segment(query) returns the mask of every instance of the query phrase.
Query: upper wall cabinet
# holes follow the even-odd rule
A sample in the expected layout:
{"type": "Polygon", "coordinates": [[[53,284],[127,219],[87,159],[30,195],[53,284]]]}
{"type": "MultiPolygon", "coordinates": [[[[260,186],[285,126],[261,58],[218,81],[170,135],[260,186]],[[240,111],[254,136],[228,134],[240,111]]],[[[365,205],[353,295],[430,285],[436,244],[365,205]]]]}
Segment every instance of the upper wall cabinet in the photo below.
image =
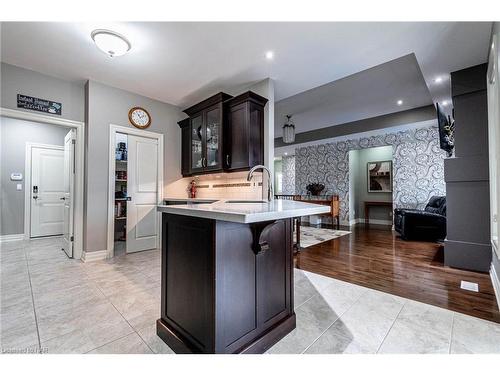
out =
{"type": "Polygon", "coordinates": [[[221,92],[183,111],[190,117],[178,123],[182,130],[182,163],[181,168],[183,177],[195,174],[212,173],[224,170],[229,171],[245,170],[263,162],[263,141],[264,107],[268,100],[250,91],[233,98],[227,94],[221,92]]]}
{"type": "Polygon", "coordinates": [[[226,119],[224,130],[224,169],[228,171],[246,170],[251,168],[256,165],[263,164],[264,158],[264,107],[267,102],[267,99],[249,91],[229,100],[225,103],[226,119]]]}
{"type": "MultiPolygon", "coordinates": [[[[221,171],[223,167],[222,161],[224,109],[223,111],[223,102],[232,96],[221,92],[183,111],[189,116],[189,123],[190,151],[189,155],[190,165],[190,170],[188,174],[195,174],[221,171]]],[[[182,159],[187,158],[186,151],[183,146],[183,156],[182,159]]],[[[183,130],[183,135],[187,134],[187,130],[183,130]]],[[[188,142],[183,138],[183,145],[188,142]]]]}

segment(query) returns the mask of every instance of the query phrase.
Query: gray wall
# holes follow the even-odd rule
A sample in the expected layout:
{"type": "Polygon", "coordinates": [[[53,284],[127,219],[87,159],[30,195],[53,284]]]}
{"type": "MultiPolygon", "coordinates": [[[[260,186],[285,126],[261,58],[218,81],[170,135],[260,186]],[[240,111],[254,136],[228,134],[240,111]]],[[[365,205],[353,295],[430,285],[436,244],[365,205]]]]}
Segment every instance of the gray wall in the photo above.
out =
{"type": "MultiPolygon", "coordinates": [[[[405,124],[413,123],[435,119],[435,109],[433,105],[422,107],[412,109],[360,120],[321,128],[296,134],[295,142],[290,144],[284,144],[282,136],[276,137],[274,143],[276,148],[291,145],[298,145],[303,143],[332,138],[369,131],[388,128],[398,126],[405,124]]],[[[314,118],[307,118],[307,122],[314,122],[318,119],[314,118]]]]}
{"type": "Polygon", "coordinates": [[[436,126],[426,127],[367,137],[361,137],[306,147],[297,148],[295,154],[295,190],[297,194],[306,194],[306,184],[314,182],[324,183],[326,187],[325,194],[338,194],[340,198],[340,218],[344,223],[349,220],[349,151],[353,150],[384,146],[393,146],[393,190],[392,199],[394,207],[423,208],[432,195],[445,195],[445,188],[443,174],[443,161],[445,154],[439,147],[438,130],[436,126]]]}
{"type": "MultiPolygon", "coordinates": [[[[183,116],[179,108],[129,92],[121,90],[91,81],[86,84],[82,82],[70,82],[7,64],[1,63],[1,107],[16,109],[17,94],[24,94],[61,102],[63,107],[62,115],[57,117],[86,122],[85,198],[84,243],[84,251],[105,250],[107,247],[107,209],[109,124],[130,126],[128,119],[128,110],[134,106],[142,106],[149,111],[153,119],[152,124],[148,130],[164,134],[164,177],[165,193],[168,193],[168,185],[180,178],[180,130],[176,124],[183,116]]],[[[2,229],[2,235],[19,230],[18,224],[15,228],[2,229]]],[[[2,171],[11,172],[10,162],[6,169],[2,166],[2,171]]],[[[43,137],[37,135],[34,141],[42,142],[43,137]]],[[[2,216],[5,211],[2,205],[2,216]]]]}
{"type": "MultiPolygon", "coordinates": [[[[86,216],[84,224],[84,247],[86,251],[107,250],[108,169],[109,124],[124,126],[133,128],[128,119],[128,110],[135,106],[141,106],[148,110],[152,118],[152,125],[146,130],[164,134],[164,187],[182,177],[180,171],[181,135],[177,122],[185,116],[178,107],[92,81],[88,81],[86,89],[86,100],[88,104],[86,114],[87,121],[86,150],[86,216]]],[[[165,194],[169,189],[164,188],[165,194]]]]}
{"type": "MultiPolygon", "coordinates": [[[[498,277],[500,278],[500,257],[499,259],[500,249],[496,254],[493,249],[492,258],[492,265],[491,265],[495,270],[498,277]]],[[[497,35],[497,42],[500,41],[500,22],[494,22],[492,31],[492,37],[494,36],[493,35],[497,35]]],[[[497,102],[496,105],[497,109],[496,113],[500,116],[500,103],[497,102]]],[[[500,191],[500,186],[497,186],[497,201],[500,200],[500,196],[498,196],[498,194],[500,191]]],[[[498,280],[497,281],[497,285],[500,285],[500,279],[498,280]]],[[[497,145],[497,147],[500,147],[500,145],[497,145]]],[[[500,305],[500,301],[496,301],[499,303],[500,305]]],[[[494,224],[498,225],[497,223],[494,224]]],[[[498,166],[498,161],[497,164],[498,166]]]]}
{"type": "Polygon", "coordinates": [[[84,121],[84,81],[72,82],[63,80],[36,72],[8,64],[2,62],[0,71],[1,89],[1,106],[5,108],[17,109],[17,94],[22,94],[50,100],[62,103],[62,116],[46,114],[51,116],[79,121],[84,121]]]}
{"type": "Polygon", "coordinates": [[[0,175],[1,193],[0,199],[1,221],[0,235],[24,234],[24,204],[26,175],[25,166],[25,156],[26,142],[30,142],[57,145],[63,145],[65,136],[70,129],[62,127],[2,117],[1,116],[0,135],[0,167],[1,171],[0,175]],[[14,172],[19,172],[23,174],[23,181],[10,181],[10,174],[14,172]],[[16,185],[21,182],[23,186],[23,191],[16,191],[16,185]]]}
{"type": "MultiPolygon", "coordinates": [[[[364,210],[364,201],[392,201],[392,193],[378,193],[368,192],[367,177],[367,162],[378,161],[392,160],[393,156],[393,150],[392,146],[379,147],[357,150],[353,150],[349,152],[349,177],[352,182],[352,188],[349,193],[349,200],[354,199],[350,207],[355,211],[349,215],[350,220],[361,218],[359,219],[365,219],[364,210]]],[[[392,211],[387,207],[372,207],[370,210],[370,219],[388,221],[392,220],[392,211]]]]}

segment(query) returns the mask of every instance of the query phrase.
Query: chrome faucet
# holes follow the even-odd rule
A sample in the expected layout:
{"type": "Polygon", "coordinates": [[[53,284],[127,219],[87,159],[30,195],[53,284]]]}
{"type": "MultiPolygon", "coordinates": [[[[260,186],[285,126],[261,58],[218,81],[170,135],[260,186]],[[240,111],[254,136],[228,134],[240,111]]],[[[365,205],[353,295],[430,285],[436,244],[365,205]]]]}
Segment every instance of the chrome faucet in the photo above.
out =
{"type": "MultiPolygon", "coordinates": [[[[253,176],[253,173],[258,169],[262,169],[262,171],[267,171],[268,179],[268,183],[267,198],[268,202],[271,202],[274,198],[272,182],[270,170],[265,166],[263,165],[256,165],[248,172],[247,179],[250,182],[253,176]]],[[[263,183],[263,187],[264,189],[264,185],[263,183]]]]}

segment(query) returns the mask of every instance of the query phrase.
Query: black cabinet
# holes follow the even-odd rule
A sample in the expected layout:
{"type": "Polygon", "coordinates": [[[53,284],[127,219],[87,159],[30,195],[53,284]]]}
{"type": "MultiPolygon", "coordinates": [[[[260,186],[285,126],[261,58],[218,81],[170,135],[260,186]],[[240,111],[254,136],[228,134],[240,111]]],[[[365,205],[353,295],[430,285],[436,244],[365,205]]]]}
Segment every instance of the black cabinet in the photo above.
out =
{"type": "Polygon", "coordinates": [[[191,164],[190,139],[190,120],[191,119],[187,118],[177,123],[181,129],[181,172],[184,177],[191,175],[190,162],[191,164]]]}
{"type": "Polygon", "coordinates": [[[183,111],[190,117],[178,123],[182,130],[182,175],[186,177],[195,174],[199,174],[219,172],[223,170],[230,171],[247,170],[258,164],[263,164],[264,146],[264,107],[268,100],[250,91],[233,98],[227,94],[221,92],[183,111]]]}
{"type": "Polygon", "coordinates": [[[223,125],[224,119],[223,102],[232,96],[221,92],[183,111],[189,116],[189,126],[186,122],[182,124],[182,153],[183,159],[187,160],[189,154],[189,171],[183,171],[184,176],[203,173],[221,171],[223,167],[222,161],[223,137],[223,125]],[[189,140],[185,139],[188,135],[187,127],[189,130],[189,140]],[[186,146],[190,148],[188,152],[186,146]]]}
{"type": "Polygon", "coordinates": [[[161,316],[157,323],[157,334],[177,353],[263,353],[296,327],[293,300],[293,276],[292,223],[290,218],[267,222],[245,224],[162,213],[162,249],[161,316]]]}
{"type": "Polygon", "coordinates": [[[230,171],[247,170],[258,164],[263,164],[264,152],[264,107],[268,100],[250,91],[249,91],[229,100],[225,103],[226,121],[224,128],[224,170],[230,171]]]}

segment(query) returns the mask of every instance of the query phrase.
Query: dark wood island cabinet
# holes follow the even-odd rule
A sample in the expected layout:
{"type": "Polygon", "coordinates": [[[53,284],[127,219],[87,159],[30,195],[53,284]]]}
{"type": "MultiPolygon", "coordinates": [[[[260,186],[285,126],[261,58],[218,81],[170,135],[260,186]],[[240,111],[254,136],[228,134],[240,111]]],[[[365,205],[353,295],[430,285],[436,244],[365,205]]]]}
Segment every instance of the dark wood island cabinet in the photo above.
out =
{"type": "Polygon", "coordinates": [[[177,353],[262,353],[295,328],[296,322],[293,307],[293,271],[291,218],[252,223],[248,224],[166,213],[162,213],[162,270],[161,293],[161,317],[157,322],[157,334],[177,353]]]}

